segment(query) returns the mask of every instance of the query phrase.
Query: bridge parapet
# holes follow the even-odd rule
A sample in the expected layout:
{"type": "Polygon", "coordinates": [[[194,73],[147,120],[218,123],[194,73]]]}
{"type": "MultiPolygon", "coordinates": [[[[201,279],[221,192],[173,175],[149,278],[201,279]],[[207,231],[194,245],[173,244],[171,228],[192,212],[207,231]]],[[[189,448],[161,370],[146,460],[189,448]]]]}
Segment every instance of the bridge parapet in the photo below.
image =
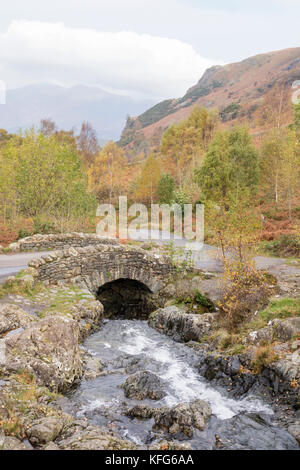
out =
{"type": "Polygon", "coordinates": [[[92,233],[80,233],[74,232],[72,233],[40,235],[38,234],[24,238],[15,243],[12,243],[9,247],[13,252],[38,251],[61,250],[72,247],[84,247],[92,245],[103,245],[107,244],[112,245],[118,245],[119,243],[117,240],[103,237],[92,233]]]}

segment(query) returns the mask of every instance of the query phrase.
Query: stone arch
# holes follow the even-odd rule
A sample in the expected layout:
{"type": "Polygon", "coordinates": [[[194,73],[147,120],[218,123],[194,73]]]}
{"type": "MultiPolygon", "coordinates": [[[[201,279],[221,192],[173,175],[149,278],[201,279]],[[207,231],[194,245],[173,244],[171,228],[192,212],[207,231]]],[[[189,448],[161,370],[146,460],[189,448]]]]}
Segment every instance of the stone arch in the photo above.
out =
{"type": "Polygon", "coordinates": [[[86,275],[83,274],[82,278],[91,292],[97,294],[99,288],[108,283],[122,279],[127,279],[138,282],[144,285],[154,294],[158,293],[164,285],[163,280],[161,279],[150,271],[143,267],[128,266],[125,262],[122,264],[118,264],[110,267],[109,271],[104,269],[96,269],[86,275]]]}
{"type": "Polygon", "coordinates": [[[101,302],[104,308],[104,313],[106,317],[112,317],[132,319],[133,318],[146,318],[155,310],[160,306],[159,299],[149,288],[148,286],[140,281],[127,278],[119,278],[102,285],[99,288],[96,295],[97,299],[101,302]]]}
{"type": "Polygon", "coordinates": [[[174,273],[174,268],[167,257],[151,254],[144,250],[139,248],[121,245],[100,245],[81,248],[72,248],[52,254],[30,262],[30,266],[34,268],[36,280],[51,284],[75,283],[86,288],[98,298],[99,292],[105,286],[105,290],[109,290],[111,287],[123,289],[123,295],[126,283],[128,288],[136,287],[136,299],[140,296],[142,309],[146,313],[156,306],[160,307],[163,300],[161,293],[174,273]],[[117,283],[112,286],[113,281],[117,283]]]}

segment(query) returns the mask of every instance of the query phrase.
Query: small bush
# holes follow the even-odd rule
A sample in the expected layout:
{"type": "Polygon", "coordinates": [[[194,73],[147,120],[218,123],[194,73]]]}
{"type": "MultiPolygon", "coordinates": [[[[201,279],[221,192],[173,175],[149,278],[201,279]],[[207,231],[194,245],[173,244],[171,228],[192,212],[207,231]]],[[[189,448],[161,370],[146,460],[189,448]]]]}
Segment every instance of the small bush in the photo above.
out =
{"type": "Polygon", "coordinates": [[[34,234],[47,234],[54,233],[56,232],[54,224],[51,221],[38,218],[37,217],[34,221],[34,234]]]}
{"type": "Polygon", "coordinates": [[[255,372],[257,373],[261,373],[262,369],[277,360],[277,357],[274,351],[272,346],[268,345],[266,346],[262,346],[257,349],[255,353],[254,357],[252,361],[252,366],[255,372]]]}
{"type": "Polygon", "coordinates": [[[270,253],[276,256],[287,257],[300,257],[300,237],[296,235],[283,235],[279,240],[275,240],[269,243],[265,243],[264,248],[270,253]]]}
{"type": "Polygon", "coordinates": [[[250,319],[252,313],[262,307],[270,294],[270,289],[263,272],[257,271],[251,261],[227,260],[225,264],[224,277],[225,282],[224,295],[222,300],[219,304],[221,321],[226,329],[230,331],[234,331],[242,324],[250,319]]]}

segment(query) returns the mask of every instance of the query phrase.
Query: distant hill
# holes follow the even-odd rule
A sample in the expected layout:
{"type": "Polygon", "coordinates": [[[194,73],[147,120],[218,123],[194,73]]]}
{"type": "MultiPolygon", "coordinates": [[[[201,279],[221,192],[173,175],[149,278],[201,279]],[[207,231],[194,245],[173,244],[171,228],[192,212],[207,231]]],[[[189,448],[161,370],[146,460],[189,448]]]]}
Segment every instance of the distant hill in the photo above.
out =
{"type": "Polygon", "coordinates": [[[279,97],[278,95],[282,93],[283,100],[282,121],[288,123],[292,118],[292,108],[290,98],[292,91],[291,87],[294,81],[300,80],[300,48],[294,48],[255,56],[242,61],[224,66],[215,66],[207,70],[197,84],[188,90],[182,98],[166,100],[152,107],[137,117],[128,120],[121,137],[120,145],[128,149],[138,149],[142,142],[147,141],[152,148],[158,145],[163,131],[173,123],[177,122],[187,117],[195,106],[219,109],[224,128],[237,124],[247,123],[250,127],[252,133],[259,135],[266,130],[268,123],[268,112],[264,113],[279,97]]]}
{"type": "Polygon", "coordinates": [[[127,96],[117,95],[104,91],[99,88],[80,85],[69,88],[47,84],[36,84],[6,91],[6,105],[0,105],[0,127],[12,132],[38,125],[43,118],[50,118],[55,121],[59,128],[68,130],[72,128],[79,132],[82,121],[89,121],[95,129],[100,140],[118,139],[125,124],[127,115],[135,115],[143,111],[153,104],[152,100],[137,101],[127,96]]]}

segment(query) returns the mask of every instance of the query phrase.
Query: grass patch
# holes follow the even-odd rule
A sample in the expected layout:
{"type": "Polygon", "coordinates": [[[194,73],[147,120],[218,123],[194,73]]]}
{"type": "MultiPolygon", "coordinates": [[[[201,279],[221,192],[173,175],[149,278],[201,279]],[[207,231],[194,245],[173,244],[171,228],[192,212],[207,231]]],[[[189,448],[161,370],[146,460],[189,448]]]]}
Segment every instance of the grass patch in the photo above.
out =
{"type": "Polygon", "coordinates": [[[34,412],[34,407],[38,404],[40,399],[46,396],[48,403],[55,400],[61,396],[51,392],[46,387],[38,387],[33,375],[24,370],[20,370],[19,372],[11,376],[11,385],[3,390],[3,394],[2,398],[3,404],[7,412],[7,416],[0,418],[0,426],[6,435],[14,436],[22,440],[26,437],[26,431],[24,423],[24,418],[31,413],[34,412]]]}
{"type": "MultiPolygon", "coordinates": [[[[78,302],[82,300],[93,300],[91,294],[83,292],[79,287],[73,286],[69,286],[66,288],[61,288],[57,290],[57,291],[51,300],[51,304],[46,310],[47,312],[56,313],[68,313],[73,305],[78,302]]],[[[45,312],[41,312],[40,315],[42,318],[45,312]]]]}
{"type": "MultiPolygon", "coordinates": [[[[243,324],[233,332],[228,332],[225,328],[220,328],[214,331],[213,334],[205,338],[205,342],[215,343],[219,351],[232,355],[241,354],[247,349],[247,346],[243,344],[243,340],[248,336],[250,332],[265,328],[271,320],[278,319],[285,319],[300,316],[300,298],[296,299],[290,298],[282,298],[272,300],[266,309],[259,312],[257,314],[253,319],[243,324]]],[[[266,363],[263,362],[273,358],[267,349],[270,346],[265,346],[266,350],[260,348],[258,356],[254,361],[255,362],[254,367],[257,370],[266,363]]]]}
{"type": "Polygon", "coordinates": [[[272,301],[266,309],[258,313],[258,316],[266,323],[276,318],[283,319],[289,318],[291,317],[300,316],[300,298],[292,299],[294,298],[283,298],[277,299],[272,301]]]}
{"type": "Polygon", "coordinates": [[[8,281],[3,284],[0,288],[0,298],[4,298],[8,295],[21,295],[25,297],[32,298],[37,295],[45,291],[46,291],[46,287],[41,283],[20,283],[20,280],[23,276],[19,274],[19,277],[16,276],[16,279],[13,281],[8,281]]]}

